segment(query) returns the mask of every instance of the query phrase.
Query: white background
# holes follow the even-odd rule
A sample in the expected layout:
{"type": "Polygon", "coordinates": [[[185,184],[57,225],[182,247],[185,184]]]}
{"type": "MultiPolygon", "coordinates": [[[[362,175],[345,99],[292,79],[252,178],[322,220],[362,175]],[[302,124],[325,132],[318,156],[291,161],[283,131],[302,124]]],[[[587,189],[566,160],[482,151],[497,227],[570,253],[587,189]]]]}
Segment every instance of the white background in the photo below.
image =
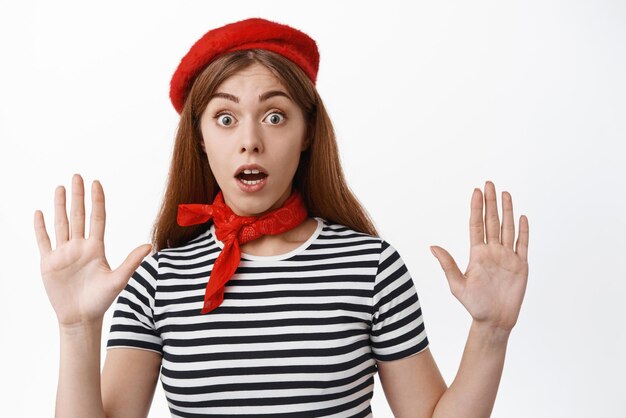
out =
{"type": "MultiPolygon", "coordinates": [[[[69,189],[72,173],[83,174],[88,192],[93,179],[102,181],[107,201],[106,247],[109,263],[116,268],[132,249],[147,241],[164,189],[178,116],[168,99],[170,76],[192,43],[211,28],[255,15],[295,26],[316,38],[321,54],[318,87],[336,127],[342,160],[349,183],[374,219],[382,236],[399,250],[411,272],[422,303],[431,350],[448,385],[455,379],[471,318],[449,290],[443,271],[427,247],[434,244],[447,248],[463,271],[469,258],[468,218],[472,189],[494,180],[500,205],[501,190],[512,192],[516,221],[522,213],[530,218],[529,281],[520,319],[511,336],[493,417],[625,417],[626,363],[626,268],[624,260],[626,153],[626,1],[448,1],[426,2],[373,1],[309,2],[214,1],[0,2],[0,155],[1,207],[0,353],[2,417],[53,416],[58,371],[59,341],[56,319],[41,281],[32,217],[36,209],[42,210],[53,242],[53,191],[58,184],[69,189]]],[[[391,416],[378,380],[372,405],[376,417],[391,416]]],[[[170,416],[159,382],[150,417],[170,416]]],[[[103,352],[111,313],[105,317],[103,352]]]]}

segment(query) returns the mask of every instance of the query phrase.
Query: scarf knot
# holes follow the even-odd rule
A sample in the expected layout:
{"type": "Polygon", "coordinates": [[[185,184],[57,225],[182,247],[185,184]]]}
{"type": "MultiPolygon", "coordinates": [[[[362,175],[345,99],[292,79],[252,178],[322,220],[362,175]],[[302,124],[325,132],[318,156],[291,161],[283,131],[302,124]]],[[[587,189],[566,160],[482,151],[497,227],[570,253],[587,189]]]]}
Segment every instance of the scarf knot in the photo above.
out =
{"type": "Polygon", "coordinates": [[[299,225],[307,219],[308,214],[300,193],[295,189],[282,206],[259,217],[251,216],[240,216],[236,214],[225,204],[222,192],[219,191],[214,200],[213,204],[178,204],[177,225],[184,226],[201,224],[213,219],[215,227],[216,238],[224,243],[224,247],[215,261],[206,287],[203,308],[201,313],[205,314],[218,307],[223,302],[225,285],[235,272],[239,264],[241,257],[240,246],[264,235],[275,235],[291,230],[299,225]]]}

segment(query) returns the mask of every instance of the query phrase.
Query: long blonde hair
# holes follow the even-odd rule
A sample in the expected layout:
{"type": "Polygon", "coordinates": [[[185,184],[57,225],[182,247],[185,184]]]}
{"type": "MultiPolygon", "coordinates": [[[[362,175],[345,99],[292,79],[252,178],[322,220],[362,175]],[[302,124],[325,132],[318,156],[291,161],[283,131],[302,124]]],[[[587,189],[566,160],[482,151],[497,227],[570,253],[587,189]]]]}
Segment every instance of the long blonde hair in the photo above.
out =
{"type": "Polygon", "coordinates": [[[212,203],[219,189],[203,149],[203,140],[200,129],[200,118],[214,92],[222,82],[239,71],[255,63],[263,64],[282,82],[304,113],[307,123],[308,148],[301,155],[299,165],[293,180],[294,187],[301,192],[310,216],[320,217],[370,235],[378,235],[373,223],[366,211],[348,187],[341,167],[335,135],[332,124],[314,84],[296,64],[278,54],[263,49],[253,49],[225,54],[212,61],[194,81],[181,112],[163,201],[152,231],[153,251],[177,247],[187,242],[206,230],[210,224],[182,227],[176,223],[178,205],[182,203],[212,203]]]}

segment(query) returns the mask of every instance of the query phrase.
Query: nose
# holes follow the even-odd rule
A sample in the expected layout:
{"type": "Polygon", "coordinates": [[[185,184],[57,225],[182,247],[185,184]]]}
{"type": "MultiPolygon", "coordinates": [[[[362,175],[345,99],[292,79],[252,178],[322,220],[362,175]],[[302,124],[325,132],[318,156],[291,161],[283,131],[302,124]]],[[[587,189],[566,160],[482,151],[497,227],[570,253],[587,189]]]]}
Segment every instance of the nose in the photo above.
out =
{"type": "Polygon", "coordinates": [[[263,152],[263,142],[262,137],[261,130],[256,124],[252,122],[245,125],[241,131],[241,144],[240,153],[252,152],[256,152],[260,153],[263,152]]]}

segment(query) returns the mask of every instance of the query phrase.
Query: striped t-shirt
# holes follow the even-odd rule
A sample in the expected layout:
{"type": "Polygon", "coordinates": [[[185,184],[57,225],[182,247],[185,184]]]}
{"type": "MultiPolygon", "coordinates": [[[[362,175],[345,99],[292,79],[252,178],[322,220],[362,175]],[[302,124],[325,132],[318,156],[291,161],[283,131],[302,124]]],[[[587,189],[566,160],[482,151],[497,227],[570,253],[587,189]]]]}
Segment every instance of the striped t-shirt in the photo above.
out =
{"type": "Polygon", "coordinates": [[[152,350],[162,355],[160,379],[173,417],[370,417],[376,362],[400,359],[420,352],[428,346],[419,300],[411,277],[399,253],[384,240],[317,218],[318,227],[309,240],[290,252],[275,256],[255,256],[244,253],[235,274],[226,285],[224,303],[207,314],[201,314],[206,286],[213,264],[224,245],[215,238],[214,225],[183,246],[162,250],[146,257],[117,299],[106,348],[129,347],[152,350]]]}

